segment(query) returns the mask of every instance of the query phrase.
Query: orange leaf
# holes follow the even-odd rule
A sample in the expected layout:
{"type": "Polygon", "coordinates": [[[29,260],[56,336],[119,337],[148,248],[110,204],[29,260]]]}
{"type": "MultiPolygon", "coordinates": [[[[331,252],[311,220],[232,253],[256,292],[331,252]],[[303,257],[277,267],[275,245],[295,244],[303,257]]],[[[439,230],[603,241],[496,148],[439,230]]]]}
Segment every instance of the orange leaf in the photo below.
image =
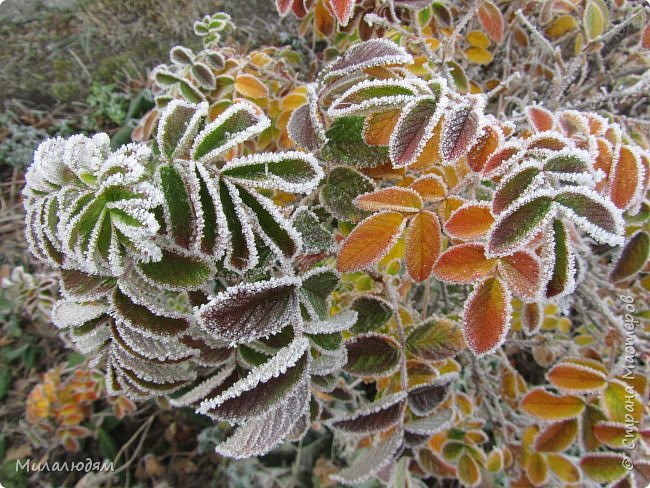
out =
{"type": "Polygon", "coordinates": [[[549,131],[553,129],[555,123],[553,114],[548,110],[538,106],[528,106],[525,110],[529,122],[537,132],[549,131]]]}
{"type": "Polygon", "coordinates": [[[334,19],[327,8],[323,5],[323,0],[318,0],[314,8],[314,25],[317,31],[323,35],[327,37],[331,35],[334,31],[335,26],[334,23],[334,19]]]}
{"type": "Polygon", "coordinates": [[[439,163],[441,161],[440,150],[440,139],[443,121],[441,120],[434,129],[432,134],[414,163],[410,165],[410,170],[421,170],[432,166],[439,163]]]}
{"type": "Polygon", "coordinates": [[[472,284],[479,280],[484,278],[490,274],[495,268],[497,261],[494,259],[489,259],[485,257],[484,248],[481,244],[460,244],[447,249],[438,259],[434,266],[434,272],[439,279],[446,282],[461,284],[472,284]]]}
{"type": "Polygon", "coordinates": [[[501,275],[515,295],[523,299],[534,300],[539,291],[541,276],[541,268],[539,260],[536,255],[522,250],[511,255],[501,258],[499,262],[499,270],[501,275]]]}
{"type": "Polygon", "coordinates": [[[510,292],[498,278],[489,278],[474,289],[465,303],[463,332],[469,348],[478,356],[493,352],[501,345],[505,338],[509,328],[511,308],[510,303],[510,292]]]}
{"type": "Polygon", "coordinates": [[[504,27],[504,20],[501,12],[497,6],[489,0],[485,0],[478,9],[478,17],[488,36],[498,44],[503,43],[504,27]]]}
{"type": "Polygon", "coordinates": [[[361,209],[370,211],[385,210],[391,210],[401,212],[416,212],[423,208],[423,200],[418,193],[412,189],[399,187],[390,187],[363,194],[355,198],[354,204],[361,209]]]}
{"type": "Polygon", "coordinates": [[[504,164],[508,160],[519,153],[520,148],[512,145],[506,145],[492,154],[485,164],[482,171],[483,175],[488,176],[498,173],[501,168],[504,164]]]}
{"type": "Polygon", "coordinates": [[[483,203],[474,203],[462,206],[453,213],[444,225],[445,232],[452,238],[467,241],[476,240],[482,238],[488,233],[494,222],[490,209],[489,204],[483,203]]]}
{"type": "Polygon", "coordinates": [[[521,321],[525,331],[530,335],[531,335],[537,332],[543,323],[543,308],[537,303],[524,304],[521,315],[521,321]]]}
{"type": "Polygon", "coordinates": [[[578,431],[578,423],[576,418],[566,420],[550,424],[536,436],[533,446],[536,451],[543,452],[561,452],[568,448],[573,442],[578,431]]]}
{"type": "Polygon", "coordinates": [[[363,137],[366,144],[377,146],[387,146],[389,143],[391,135],[401,112],[399,109],[384,111],[371,114],[365,119],[364,124],[363,137]]]}
{"type": "Polygon", "coordinates": [[[618,157],[611,171],[610,180],[609,197],[616,206],[621,209],[627,209],[633,202],[638,193],[643,169],[637,156],[628,146],[622,145],[619,150],[618,157]]]}
{"type": "Polygon", "coordinates": [[[526,473],[528,478],[534,486],[543,486],[546,482],[548,478],[548,466],[544,455],[538,452],[533,452],[529,458],[526,467],[526,473]]]}
{"type": "Polygon", "coordinates": [[[434,174],[430,174],[419,178],[412,183],[411,183],[409,187],[414,190],[426,201],[435,202],[444,199],[447,193],[446,185],[440,176],[434,174]]]}
{"type": "Polygon", "coordinates": [[[491,154],[495,152],[500,143],[500,135],[497,128],[490,126],[486,126],[476,142],[469,151],[467,155],[467,163],[474,172],[480,172],[484,166],[491,154]]]}
{"type": "Polygon", "coordinates": [[[552,394],[541,388],[537,388],[527,393],[521,402],[520,408],[529,414],[542,420],[562,420],[576,417],[584,410],[585,405],[579,397],[569,395],[565,396],[557,396],[552,394]]]}
{"type": "Polygon", "coordinates": [[[433,266],[440,253],[441,245],[441,238],[440,225],[437,217],[429,211],[423,211],[414,216],[405,232],[405,241],[406,263],[407,268],[410,275],[415,281],[421,282],[428,278],[432,272],[433,266]]]}
{"type": "Polygon", "coordinates": [[[339,271],[346,272],[359,270],[371,265],[381,259],[389,250],[392,245],[402,232],[404,220],[403,215],[397,212],[385,211],[371,216],[360,222],[350,234],[344,243],[339,253],[337,267],[339,271]]]}
{"type": "Polygon", "coordinates": [[[560,389],[575,392],[590,392],[595,390],[599,390],[605,387],[607,383],[605,375],[598,371],[583,365],[564,363],[561,362],[554,366],[547,374],[547,378],[551,384],[560,389]]]}
{"type": "Polygon", "coordinates": [[[240,74],[235,81],[235,87],[237,91],[245,97],[254,98],[260,98],[267,97],[269,93],[268,88],[255,76],[247,74],[240,74]]]}

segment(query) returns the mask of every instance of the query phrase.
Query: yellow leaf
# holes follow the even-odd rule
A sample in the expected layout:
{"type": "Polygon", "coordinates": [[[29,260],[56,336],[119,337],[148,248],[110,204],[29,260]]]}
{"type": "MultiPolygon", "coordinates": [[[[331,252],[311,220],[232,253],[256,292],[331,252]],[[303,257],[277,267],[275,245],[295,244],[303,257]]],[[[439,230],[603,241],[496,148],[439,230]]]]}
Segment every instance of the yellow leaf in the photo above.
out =
{"type": "Polygon", "coordinates": [[[268,96],[269,92],[267,87],[259,79],[252,75],[248,74],[240,74],[235,81],[235,87],[237,91],[245,97],[254,98],[262,98],[268,96]]]}
{"type": "Polygon", "coordinates": [[[465,50],[465,54],[470,62],[478,64],[490,64],[493,60],[493,56],[490,52],[483,48],[479,47],[471,47],[465,50]]]}
{"type": "Polygon", "coordinates": [[[572,30],[577,26],[577,22],[573,16],[567,15],[562,15],[555,20],[545,31],[545,34],[552,39],[556,39],[562,36],[572,30]]]}
{"type": "Polygon", "coordinates": [[[582,364],[572,364],[560,362],[556,365],[548,372],[547,377],[551,384],[560,389],[576,392],[588,392],[601,389],[605,387],[607,383],[605,375],[598,371],[582,364]]]}
{"type": "Polygon", "coordinates": [[[467,36],[467,41],[472,45],[470,46],[486,49],[490,46],[490,41],[488,37],[483,32],[476,30],[472,30],[474,31],[469,32],[467,36]]]}
{"type": "Polygon", "coordinates": [[[581,399],[575,396],[557,396],[552,394],[541,388],[537,388],[529,392],[521,401],[521,409],[529,414],[542,420],[560,420],[572,418],[584,411],[585,405],[581,399]]]}

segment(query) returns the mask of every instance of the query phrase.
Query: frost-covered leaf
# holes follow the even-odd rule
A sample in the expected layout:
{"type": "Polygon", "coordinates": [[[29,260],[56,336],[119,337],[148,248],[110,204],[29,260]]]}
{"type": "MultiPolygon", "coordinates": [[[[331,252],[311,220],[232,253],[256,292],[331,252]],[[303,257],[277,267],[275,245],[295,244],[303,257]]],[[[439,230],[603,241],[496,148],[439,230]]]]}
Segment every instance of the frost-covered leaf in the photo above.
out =
{"type": "Polygon", "coordinates": [[[291,433],[293,427],[302,417],[309,404],[309,390],[306,383],[295,391],[287,395],[285,399],[269,410],[265,409],[261,415],[250,420],[236,429],[234,434],[224,442],[216,446],[216,453],[235,459],[243,459],[251,457],[264,455],[275,447],[291,433]]]}
{"type": "Polygon", "coordinates": [[[367,334],[358,335],[346,341],[346,346],[348,353],[348,361],[344,369],[346,371],[357,376],[384,376],[390,374],[398,366],[401,354],[398,343],[390,337],[385,335],[373,333],[365,333],[367,334]]]}
{"type": "Polygon", "coordinates": [[[407,269],[411,277],[418,282],[422,282],[430,276],[433,269],[433,266],[440,253],[442,242],[442,237],[438,218],[431,211],[422,211],[410,219],[408,226],[404,233],[406,260],[407,269]]]}
{"type": "Polygon", "coordinates": [[[413,413],[419,416],[426,416],[432,414],[435,409],[446,399],[449,394],[451,385],[458,377],[456,373],[449,373],[441,376],[426,384],[418,386],[409,390],[408,395],[408,403],[409,407],[413,413]]]}
{"type": "Polygon", "coordinates": [[[592,453],[584,455],[580,460],[579,466],[584,474],[589,478],[599,483],[610,483],[618,481],[625,477],[629,473],[626,468],[625,457],[621,454],[609,452],[601,452],[597,453],[592,453]]]}
{"type": "Polygon", "coordinates": [[[170,290],[185,289],[195,289],[201,286],[211,277],[213,270],[209,262],[199,257],[185,254],[171,249],[165,249],[162,254],[162,259],[156,262],[143,263],[139,263],[137,267],[138,271],[149,281],[154,284],[170,290]]]}
{"type": "Polygon", "coordinates": [[[488,259],[485,255],[484,245],[468,243],[454,246],[448,249],[444,252],[440,256],[434,266],[434,274],[441,280],[446,282],[462,284],[472,284],[489,275],[495,268],[497,264],[497,260],[493,259],[488,259]]]}
{"type": "Polygon", "coordinates": [[[208,104],[196,105],[179,100],[174,100],[167,105],[162,114],[158,125],[157,134],[157,141],[159,149],[168,161],[184,156],[190,148],[193,140],[199,128],[199,124],[204,116],[207,115],[208,104]]]}
{"type": "Polygon", "coordinates": [[[196,314],[202,328],[216,336],[230,342],[245,342],[280,331],[284,326],[295,320],[298,312],[295,293],[301,282],[294,278],[274,278],[265,282],[247,283],[231,287],[219,294],[197,310],[196,314]]]}
{"type": "Polygon", "coordinates": [[[428,361],[437,361],[453,357],[461,351],[465,346],[463,334],[460,326],[453,321],[444,319],[429,319],[419,325],[411,331],[406,340],[406,350],[412,354],[428,361]]]}
{"type": "Polygon", "coordinates": [[[177,245],[189,249],[195,237],[196,221],[186,184],[181,173],[178,168],[172,165],[166,165],[158,167],[158,174],[164,196],[167,220],[167,231],[174,240],[177,245]]]}
{"type": "Polygon", "coordinates": [[[578,424],[577,419],[573,418],[550,424],[535,437],[534,444],[535,451],[540,452],[562,452],[572,444],[578,432],[578,424]]]}
{"type": "Polygon", "coordinates": [[[643,191],[644,186],[643,182],[646,171],[638,154],[626,145],[622,145],[615,155],[610,173],[608,193],[609,198],[617,208],[625,210],[632,206],[643,191]]]}
{"type": "Polygon", "coordinates": [[[584,189],[562,191],[555,197],[555,201],[559,204],[562,212],[579,227],[591,236],[596,241],[613,245],[622,245],[624,241],[622,235],[623,224],[620,211],[609,202],[593,191],[584,189]]]}
{"type": "Polygon", "coordinates": [[[393,313],[391,306],[382,299],[369,296],[362,296],[355,299],[351,306],[352,310],[357,312],[358,316],[353,328],[353,333],[364,333],[379,329],[392,317],[393,313]]]}
{"type": "Polygon", "coordinates": [[[266,362],[250,371],[249,374],[215,397],[206,399],[202,402],[197,412],[212,416],[217,419],[238,422],[242,422],[253,417],[262,415],[270,409],[290,396],[304,390],[307,384],[307,373],[309,365],[308,342],[307,338],[297,338],[288,346],[282,349],[274,356],[266,362]]]}
{"type": "Polygon", "coordinates": [[[540,169],[535,165],[520,166],[517,172],[512,175],[506,176],[500,183],[494,195],[492,202],[492,209],[495,214],[500,214],[527,191],[540,173],[540,169]]]}
{"type": "Polygon", "coordinates": [[[480,127],[480,115],[482,111],[482,103],[477,100],[472,103],[464,104],[454,107],[452,113],[446,113],[442,128],[440,150],[442,156],[445,161],[454,161],[467,153],[471,146],[475,143],[480,127]]]}
{"type": "Polygon", "coordinates": [[[166,316],[161,314],[152,312],[149,308],[139,303],[134,302],[129,296],[122,292],[120,288],[116,288],[112,297],[112,303],[113,313],[120,322],[135,330],[148,335],[157,336],[171,336],[176,335],[188,329],[190,325],[189,321],[184,317],[171,314],[166,316]]]}
{"type": "Polygon", "coordinates": [[[347,115],[364,115],[378,110],[383,111],[390,108],[403,106],[410,98],[415,97],[421,92],[427,92],[426,85],[409,80],[389,80],[366,80],[356,84],[347,90],[333,101],[328,111],[329,116],[335,119],[347,115]]]}
{"type": "Polygon", "coordinates": [[[489,0],[483,0],[477,12],[478,18],[489,37],[498,44],[503,43],[504,33],[504,24],[505,24],[503,16],[497,5],[489,0]]]}
{"type": "Polygon", "coordinates": [[[447,194],[447,187],[443,179],[439,176],[435,174],[429,174],[416,179],[409,187],[417,192],[425,201],[436,202],[443,200],[447,194]]]}
{"type": "Polygon", "coordinates": [[[399,212],[418,212],[423,207],[423,202],[419,194],[412,189],[399,187],[384,188],[360,195],[354,199],[353,203],[363,210],[371,211],[386,210],[391,210],[399,212]]]}
{"type": "Polygon", "coordinates": [[[340,25],[345,26],[347,25],[352,15],[354,8],[355,0],[326,0],[330,6],[340,25]]]}
{"type": "Polygon", "coordinates": [[[401,109],[390,109],[380,112],[375,112],[367,116],[364,121],[363,139],[365,143],[371,146],[388,146],[390,142],[390,138],[399,118],[401,113],[401,109]]]}
{"type": "Polygon", "coordinates": [[[553,421],[562,420],[573,418],[580,414],[584,409],[585,405],[579,397],[568,395],[559,396],[552,394],[541,388],[537,388],[528,392],[521,401],[520,406],[521,410],[541,420],[553,421]]]}
{"type": "Polygon", "coordinates": [[[327,334],[346,330],[353,326],[357,320],[357,312],[353,310],[349,310],[341,312],[336,315],[325,320],[316,321],[312,321],[305,323],[304,328],[305,332],[311,334],[327,334]]]}
{"type": "Polygon", "coordinates": [[[511,306],[510,302],[511,298],[510,290],[497,278],[489,278],[477,285],[466,301],[463,317],[463,333],[467,344],[474,354],[481,356],[495,351],[504,341],[510,326],[511,306]]]}
{"type": "Polygon", "coordinates": [[[323,176],[323,172],[315,158],[309,154],[293,151],[281,153],[264,153],[231,160],[221,169],[221,175],[236,183],[258,188],[275,189],[293,193],[306,193],[316,187],[323,176]]]}
{"type": "Polygon", "coordinates": [[[59,328],[78,327],[83,325],[105,314],[108,310],[107,305],[100,303],[81,303],[71,300],[59,300],[54,306],[51,313],[52,322],[59,328]]]}
{"type": "Polygon", "coordinates": [[[250,269],[258,263],[258,254],[252,229],[243,207],[243,203],[236,188],[231,184],[224,181],[219,181],[219,197],[225,222],[225,226],[228,230],[228,244],[224,261],[226,268],[240,272],[250,269]]]}
{"type": "Polygon", "coordinates": [[[567,362],[559,362],[548,372],[546,376],[549,382],[558,389],[573,393],[576,392],[592,392],[600,390],[606,386],[606,375],[602,372],[596,369],[583,364],[567,362]]]}
{"type": "Polygon", "coordinates": [[[303,252],[308,254],[313,253],[333,251],[334,245],[333,234],[322,226],[317,216],[308,208],[303,206],[297,209],[294,213],[292,219],[292,225],[301,235],[303,243],[303,252]]]}
{"type": "Polygon", "coordinates": [[[337,269],[342,272],[356,271],[373,265],[389,252],[390,248],[401,234],[404,227],[405,220],[401,213],[392,211],[382,211],[367,218],[357,225],[347,238],[339,252],[337,263],[337,269]]]}
{"type": "Polygon", "coordinates": [[[553,114],[545,108],[538,106],[528,106],[525,111],[529,122],[534,129],[538,132],[542,132],[551,130],[554,128],[555,122],[553,114]]]}
{"type": "Polygon", "coordinates": [[[361,219],[366,213],[361,211],[352,203],[355,198],[360,195],[372,191],[374,188],[372,180],[353,169],[342,167],[336,167],[329,172],[327,183],[321,190],[320,199],[327,210],[337,219],[347,221],[355,222],[361,219]]]}
{"type": "Polygon", "coordinates": [[[393,461],[394,457],[402,443],[402,435],[401,430],[397,429],[386,438],[378,441],[376,445],[364,450],[353,462],[352,466],[344,469],[336,474],[330,475],[330,478],[345,485],[357,485],[375,477],[380,470],[393,461]]]}
{"type": "Polygon", "coordinates": [[[407,167],[416,161],[431,136],[440,116],[440,100],[433,97],[421,97],[410,102],[405,106],[390,138],[390,149],[389,154],[394,168],[407,167]]]}
{"type": "Polygon", "coordinates": [[[534,300],[539,292],[541,283],[541,265],[539,259],[535,254],[524,251],[519,251],[509,256],[505,256],[499,260],[498,268],[501,276],[507,284],[510,289],[516,296],[525,300],[534,300]]]}
{"type": "Polygon", "coordinates": [[[302,284],[300,288],[300,297],[303,305],[307,306],[309,311],[313,313],[315,319],[325,319],[329,314],[329,308],[328,297],[336,288],[339,282],[339,275],[335,271],[325,268],[315,268],[302,277],[302,284]]]}
{"type": "Polygon", "coordinates": [[[269,88],[257,77],[247,73],[242,73],[236,76],[234,87],[236,91],[245,97],[250,98],[263,98],[269,96],[269,88]]]}
{"type": "Polygon", "coordinates": [[[444,228],[447,235],[453,239],[457,239],[465,241],[472,241],[481,239],[487,234],[494,222],[488,203],[467,203],[457,209],[453,212],[445,223],[444,228]]]}
{"type": "Polygon", "coordinates": [[[535,235],[553,217],[555,212],[552,197],[542,193],[530,195],[519,200],[506,211],[499,216],[488,237],[488,255],[493,256],[506,255],[524,247],[535,235]]]}
{"type": "Polygon", "coordinates": [[[363,434],[374,433],[386,430],[396,424],[401,420],[404,411],[406,395],[402,392],[382,398],[370,404],[360,407],[353,414],[337,417],[329,421],[329,425],[335,429],[345,432],[359,434],[363,434]]]}
{"type": "Polygon", "coordinates": [[[420,435],[430,436],[443,430],[450,426],[453,416],[453,410],[449,409],[445,409],[425,417],[411,419],[404,424],[405,431],[420,435]]]}
{"type": "Polygon", "coordinates": [[[552,238],[550,241],[545,265],[548,269],[547,273],[549,273],[546,284],[545,294],[547,298],[552,298],[562,296],[572,292],[575,285],[575,257],[569,245],[567,233],[565,226],[560,220],[554,220],[552,230],[552,238]]]}
{"type": "Polygon", "coordinates": [[[96,300],[106,295],[112,290],[116,283],[116,279],[112,277],[107,277],[85,273],[81,271],[72,269],[62,269],[60,272],[61,276],[62,294],[66,297],[81,301],[87,301],[96,300]]]}
{"type": "Polygon", "coordinates": [[[214,391],[226,385],[233,375],[234,369],[234,365],[228,365],[205,379],[190,387],[170,395],[169,401],[171,405],[178,407],[191,406],[196,406],[208,395],[214,391]]]}
{"type": "Polygon", "coordinates": [[[642,270],[647,262],[650,255],[650,235],[644,231],[639,231],[632,235],[629,239],[616,261],[610,274],[610,279],[615,282],[626,280],[632,277],[641,270],[642,270]]]}
{"type": "Polygon", "coordinates": [[[389,162],[388,148],[381,146],[371,146],[365,143],[363,136],[364,126],[364,118],[360,116],[346,116],[335,120],[327,131],[327,142],[322,151],[325,158],[339,163],[362,168],[369,168],[378,166],[389,162]]]}
{"type": "Polygon", "coordinates": [[[413,62],[413,58],[401,47],[390,41],[382,39],[374,39],[356,44],[346,51],[345,55],[339,58],[326,68],[325,80],[352,73],[352,72],[377,66],[397,64],[409,64],[413,62]]]}
{"type": "Polygon", "coordinates": [[[287,126],[287,130],[290,138],[298,145],[313,152],[321,147],[327,141],[325,131],[318,104],[318,97],[313,86],[308,84],[308,103],[294,110],[289,119],[287,126]]]}
{"type": "Polygon", "coordinates": [[[502,135],[500,130],[491,125],[486,125],[481,133],[478,137],[476,142],[469,150],[467,156],[468,165],[475,172],[481,172],[490,156],[495,152],[501,143],[502,135]]]}
{"type": "Polygon", "coordinates": [[[212,122],[206,125],[195,138],[191,150],[192,159],[208,162],[215,161],[220,154],[268,128],[271,121],[265,116],[259,114],[250,103],[235,103],[229,107],[212,122]]]}

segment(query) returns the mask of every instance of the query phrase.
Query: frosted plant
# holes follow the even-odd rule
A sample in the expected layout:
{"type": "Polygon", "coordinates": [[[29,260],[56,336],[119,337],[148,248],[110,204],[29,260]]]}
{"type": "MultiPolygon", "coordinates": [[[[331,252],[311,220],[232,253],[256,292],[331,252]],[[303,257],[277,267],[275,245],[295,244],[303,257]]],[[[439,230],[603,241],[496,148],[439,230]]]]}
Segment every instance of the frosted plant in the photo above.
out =
{"type": "Polygon", "coordinates": [[[44,323],[49,322],[52,308],[56,300],[57,286],[57,277],[55,273],[40,273],[32,274],[25,271],[21,265],[11,270],[10,276],[3,278],[0,282],[0,288],[4,290],[4,297],[11,302],[19,313],[24,313],[33,320],[37,320],[44,323]]]}
{"type": "MultiPolygon", "coordinates": [[[[390,486],[417,486],[416,478],[452,479],[474,487],[512,469],[524,486],[561,482],[576,485],[586,478],[613,484],[623,478],[633,487],[639,474],[619,472],[621,441],[625,431],[626,393],[634,407],[634,439],[647,437],[642,398],[648,394],[645,382],[625,379],[624,346],[630,340],[616,318],[622,299],[644,301],[650,241],[647,224],[648,152],[622,129],[598,114],[527,107],[528,127],[495,113],[494,92],[483,94],[454,60],[437,60],[424,31],[440,21],[451,30],[451,12],[439,2],[390,2],[386,5],[330,0],[277,2],[278,8],[319,24],[327,15],[360,30],[360,11],[378,33],[396,20],[375,13],[392,8],[418,15],[405,25],[423,30],[396,30],[391,38],[349,43],[353,36],[341,36],[340,55],[320,68],[315,61],[309,82],[303,84],[288,67],[295,52],[267,49],[241,56],[218,44],[218,34],[231,28],[227,16],[209,16],[194,26],[206,41],[201,52],[173,47],[170,63],[153,72],[158,106],[142,120],[135,135],[141,143],[110,152],[106,135],[47,141],[37,151],[25,188],[28,236],[35,256],[60,270],[62,297],[53,308],[53,322],[105,372],[108,391],[138,399],[165,396],[173,407],[187,407],[232,427],[232,433],[215,447],[220,455],[237,459],[264,455],[282,442],[302,440],[310,429],[331,429],[343,465],[331,479],[350,486],[377,479],[390,486]]],[[[473,33],[468,59],[484,59],[490,42],[503,43],[505,25],[497,4],[484,0],[477,4],[477,18],[488,34],[473,33]]],[[[450,30],[444,52],[452,53],[458,32],[450,30]]],[[[643,453],[634,455],[635,465],[648,466],[643,453]]],[[[640,324],[642,310],[628,320],[640,324]]],[[[460,22],[475,22],[473,11],[460,22]]]]}

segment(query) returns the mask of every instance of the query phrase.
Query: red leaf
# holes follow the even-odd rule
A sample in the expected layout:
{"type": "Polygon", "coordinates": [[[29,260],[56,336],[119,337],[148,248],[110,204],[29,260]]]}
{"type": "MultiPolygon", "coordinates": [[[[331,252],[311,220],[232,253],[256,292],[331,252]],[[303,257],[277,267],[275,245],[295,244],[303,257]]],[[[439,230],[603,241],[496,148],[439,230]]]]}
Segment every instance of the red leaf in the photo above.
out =
{"type": "Polygon", "coordinates": [[[443,123],[440,148],[444,161],[455,161],[466,153],[475,140],[479,126],[479,117],[475,105],[471,104],[464,104],[457,108],[450,114],[446,115],[443,123]]]}
{"type": "Polygon", "coordinates": [[[538,106],[530,106],[525,108],[527,119],[528,117],[529,122],[537,132],[552,130],[554,125],[554,117],[552,113],[546,109],[538,106]]]}
{"type": "Polygon", "coordinates": [[[523,299],[534,300],[539,292],[541,275],[540,268],[541,268],[539,260],[536,255],[525,251],[521,251],[500,259],[499,268],[501,275],[515,295],[523,299]]]}
{"type": "Polygon", "coordinates": [[[497,128],[490,126],[486,126],[476,142],[469,151],[467,156],[467,160],[470,167],[474,172],[480,172],[485,165],[488,159],[497,149],[500,143],[500,135],[497,128]]]}
{"type": "Polygon", "coordinates": [[[294,0],[276,0],[275,3],[276,3],[276,7],[280,15],[283,16],[287,15],[293,6],[294,0]]]}
{"type": "Polygon", "coordinates": [[[503,343],[509,328],[511,307],[510,302],[510,292],[498,278],[489,278],[475,288],[465,303],[463,332],[468,346],[478,357],[494,351],[503,343]]]}
{"type": "Polygon", "coordinates": [[[503,43],[504,29],[504,20],[500,10],[496,5],[489,0],[485,0],[479,8],[478,11],[478,17],[488,36],[498,44],[503,43]]]}
{"type": "Polygon", "coordinates": [[[352,14],[355,1],[353,0],[328,0],[329,5],[341,26],[346,26],[349,21],[352,14]]]}

